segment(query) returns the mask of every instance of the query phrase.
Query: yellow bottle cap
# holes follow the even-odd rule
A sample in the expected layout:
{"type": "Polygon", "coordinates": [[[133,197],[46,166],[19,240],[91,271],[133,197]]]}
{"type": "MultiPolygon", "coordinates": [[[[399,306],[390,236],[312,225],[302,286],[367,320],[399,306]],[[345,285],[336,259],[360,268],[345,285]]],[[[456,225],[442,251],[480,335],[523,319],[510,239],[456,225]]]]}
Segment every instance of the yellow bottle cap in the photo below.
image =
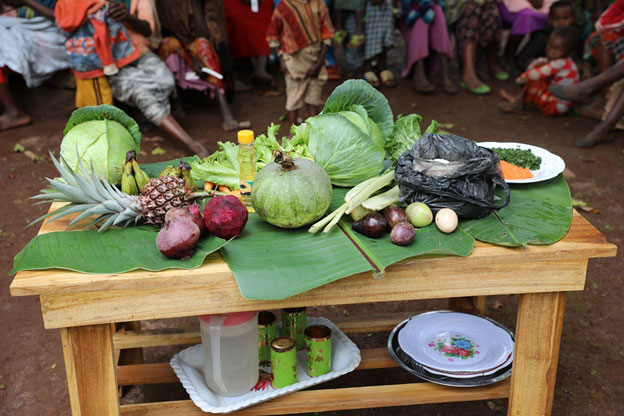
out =
{"type": "Polygon", "coordinates": [[[238,142],[244,144],[246,144],[253,143],[254,139],[254,134],[252,130],[241,130],[239,131],[238,132],[238,142]]]}

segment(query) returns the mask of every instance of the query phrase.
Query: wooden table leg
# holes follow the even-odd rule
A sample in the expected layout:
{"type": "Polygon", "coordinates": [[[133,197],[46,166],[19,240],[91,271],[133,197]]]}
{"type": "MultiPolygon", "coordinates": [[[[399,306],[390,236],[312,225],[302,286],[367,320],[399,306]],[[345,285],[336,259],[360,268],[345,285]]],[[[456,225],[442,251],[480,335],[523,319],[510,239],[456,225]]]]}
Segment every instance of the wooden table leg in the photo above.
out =
{"type": "Polygon", "coordinates": [[[524,294],[520,297],[515,337],[516,337],[514,360],[508,411],[508,416],[547,416],[551,414],[554,392],[558,358],[566,296],[565,292],[524,294]]]}
{"type": "Polygon", "coordinates": [[[77,416],[120,416],[120,411],[118,398],[112,338],[112,329],[110,324],[103,324],[61,329],[62,340],[72,415],[77,416]]]}

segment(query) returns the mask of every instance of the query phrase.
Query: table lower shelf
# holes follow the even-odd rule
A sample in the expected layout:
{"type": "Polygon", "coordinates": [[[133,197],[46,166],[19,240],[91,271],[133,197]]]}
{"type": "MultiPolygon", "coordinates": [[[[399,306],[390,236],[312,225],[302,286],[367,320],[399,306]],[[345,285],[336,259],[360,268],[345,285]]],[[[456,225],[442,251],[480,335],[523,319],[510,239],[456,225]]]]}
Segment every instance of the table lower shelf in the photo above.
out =
{"type": "MultiPolygon", "coordinates": [[[[300,391],[265,402],[230,414],[252,416],[286,414],[412,405],[446,402],[455,402],[500,399],[510,397],[510,381],[506,380],[489,386],[473,388],[454,388],[423,382],[328,389],[320,389],[300,391]]],[[[201,342],[200,334],[192,331],[188,332],[163,334],[156,331],[122,331],[114,335],[115,348],[137,348],[161,345],[176,345],[201,342]]],[[[175,383],[179,380],[168,363],[122,365],[117,367],[116,373],[118,386],[163,383],[175,383]]],[[[189,416],[206,414],[198,408],[189,400],[121,405],[121,416],[189,416]]],[[[336,322],[345,333],[389,331],[399,322],[412,314],[404,313],[388,313],[376,315],[370,315],[365,322],[351,319],[340,319],[336,322]]],[[[399,367],[390,356],[386,348],[370,348],[361,350],[362,360],[356,371],[399,367]]]]}
{"type": "MultiPolygon", "coordinates": [[[[500,399],[509,397],[510,387],[509,379],[489,386],[472,388],[455,388],[442,386],[430,383],[416,383],[343,388],[337,389],[306,390],[297,392],[229,414],[239,416],[255,416],[312,412],[412,405],[446,402],[456,402],[500,399]]],[[[202,410],[198,408],[189,400],[181,401],[159,402],[141,404],[121,405],[121,416],[190,416],[207,415],[202,410]]]]}

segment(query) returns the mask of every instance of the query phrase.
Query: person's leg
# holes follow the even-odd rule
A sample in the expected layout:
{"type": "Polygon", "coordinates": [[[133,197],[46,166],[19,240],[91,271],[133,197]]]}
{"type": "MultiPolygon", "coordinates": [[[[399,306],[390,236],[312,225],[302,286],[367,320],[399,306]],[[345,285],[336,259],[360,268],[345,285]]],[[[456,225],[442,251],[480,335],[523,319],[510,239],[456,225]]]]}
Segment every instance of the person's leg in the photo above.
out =
{"type": "Polygon", "coordinates": [[[614,105],[608,113],[604,121],[600,123],[588,134],[577,140],[576,145],[578,147],[591,147],[601,143],[609,142],[615,140],[611,135],[611,129],[621,120],[624,115],[624,89],[620,89],[619,97],[617,99],[614,105]]]}
{"type": "Polygon", "coordinates": [[[516,76],[521,73],[517,60],[516,56],[518,48],[521,42],[524,35],[516,35],[510,34],[508,37],[504,52],[505,61],[507,66],[508,71],[513,75],[511,76],[516,76]]]}
{"type": "Polygon", "coordinates": [[[288,117],[289,123],[291,126],[296,124],[298,116],[298,110],[292,110],[288,111],[288,117]]]}
{"type": "Polygon", "coordinates": [[[8,87],[8,83],[0,83],[0,102],[4,108],[5,112],[0,117],[0,131],[2,131],[23,126],[31,123],[31,117],[20,108],[8,87]]]}
{"type": "Polygon", "coordinates": [[[442,87],[444,91],[448,94],[455,94],[458,92],[458,88],[456,84],[452,80],[450,76],[450,70],[449,57],[445,54],[438,53],[438,56],[440,64],[441,76],[442,87]]]}
{"type": "Polygon", "coordinates": [[[579,83],[567,86],[555,85],[548,88],[555,96],[565,100],[582,102],[588,100],[591,94],[601,89],[602,88],[610,85],[624,77],[624,60],[617,63],[613,66],[602,73],[579,83]]]}
{"type": "Polygon", "coordinates": [[[421,59],[414,64],[413,71],[413,88],[420,93],[425,94],[429,94],[434,92],[435,88],[429,81],[426,76],[424,65],[424,59],[421,59]]]}
{"type": "Polygon", "coordinates": [[[525,100],[524,96],[526,89],[522,91],[515,95],[508,92],[504,89],[499,90],[499,94],[505,101],[497,104],[498,108],[503,112],[508,113],[521,113],[524,107],[525,100]]]}
{"type": "Polygon", "coordinates": [[[484,84],[482,80],[480,80],[476,72],[476,57],[477,43],[473,41],[466,42],[461,56],[462,60],[462,80],[469,90],[477,88],[484,84]]]}
{"type": "Polygon", "coordinates": [[[159,127],[161,127],[175,139],[187,146],[191,150],[200,157],[207,157],[210,153],[203,145],[192,138],[180,125],[173,117],[170,113],[161,121],[159,127]]]}
{"type": "Polygon", "coordinates": [[[599,43],[596,48],[595,60],[598,73],[601,73],[607,70],[614,65],[615,62],[613,53],[606,47],[601,43],[599,43]]]}
{"type": "Polygon", "coordinates": [[[437,53],[440,64],[442,87],[445,92],[449,94],[454,94],[458,92],[458,88],[452,80],[450,76],[449,61],[452,57],[452,50],[447,26],[444,11],[440,5],[436,4],[431,6],[435,12],[434,19],[429,25],[429,40],[431,49],[437,53]]]}
{"type": "Polygon", "coordinates": [[[272,76],[266,72],[267,56],[257,56],[252,58],[254,65],[254,72],[252,77],[257,80],[264,83],[271,83],[273,80],[272,76]]]}
{"type": "Polygon", "coordinates": [[[192,138],[171,115],[170,97],[175,89],[175,79],[163,61],[152,53],[148,53],[132,63],[121,68],[116,75],[109,77],[109,83],[112,89],[114,97],[120,101],[132,106],[136,106],[149,121],[162,128],[174,138],[184,144],[202,158],[210,154],[203,145],[192,138]]]}
{"type": "Polygon", "coordinates": [[[312,117],[318,115],[320,112],[320,106],[316,105],[306,104],[307,113],[308,117],[312,117]]]}
{"type": "Polygon", "coordinates": [[[225,91],[221,90],[217,90],[216,95],[223,121],[222,124],[222,129],[227,132],[235,130],[239,128],[240,123],[236,120],[232,114],[225,96],[225,91]]]}
{"type": "Polygon", "coordinates": [[[457,40],[458,50],[461,57],[462,68],[461,81],[469,90],[482,89],[490,89],[483,81],[478,78],[476,71],[476,55],[477,47],[480,41],[481,33],[481,24],[480,20],[483,15],[481,6],[473,1],[468,1],[464,7],[460,18],[455,24],[455,36],[457,40]]]}

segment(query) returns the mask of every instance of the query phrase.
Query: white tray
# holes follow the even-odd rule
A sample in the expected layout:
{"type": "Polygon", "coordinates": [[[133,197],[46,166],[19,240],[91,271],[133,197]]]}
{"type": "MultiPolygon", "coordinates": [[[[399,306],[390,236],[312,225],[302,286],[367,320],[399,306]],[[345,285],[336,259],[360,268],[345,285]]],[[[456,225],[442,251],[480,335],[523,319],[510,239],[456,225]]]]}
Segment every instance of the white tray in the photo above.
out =
{"type": "Polygon", "coordinates": [[[298,352],[298,382],[292,385],[278,389],[268,386],[264,390],[252,391],[239,396],[227,397],[215,394],[207,386],[204,380],[202,348],[201,344],[193,346],[179,352],[170,360],[170,364],[195,405],[205,412],[225,414],[238,410],[305,388],[334,379],[355,369],[361,361],[360,351],[354,343],[328,319],[317,317],[308,317],[307,322],[309,326],[319,324],[328,326],[332,333],[332,372],[321,376],[312,378],[306,374],[305,350],[298,352]]]}

